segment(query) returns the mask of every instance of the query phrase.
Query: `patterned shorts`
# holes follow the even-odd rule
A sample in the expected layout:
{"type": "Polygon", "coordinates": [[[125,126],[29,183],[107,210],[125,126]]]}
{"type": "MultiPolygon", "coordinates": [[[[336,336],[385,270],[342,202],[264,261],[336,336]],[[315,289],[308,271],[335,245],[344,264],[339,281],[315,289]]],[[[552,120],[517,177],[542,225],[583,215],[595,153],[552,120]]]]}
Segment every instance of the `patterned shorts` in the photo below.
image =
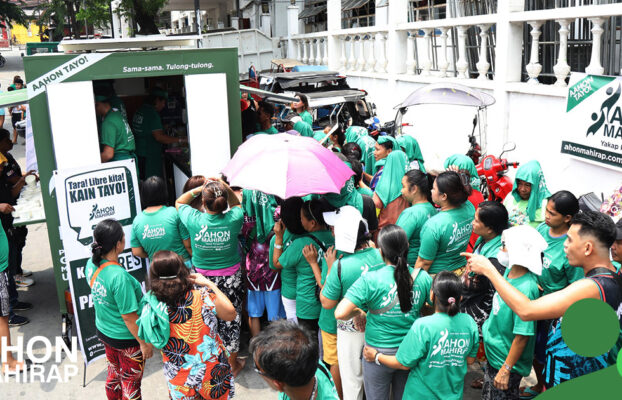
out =
{"type": "Polygon", "coordinates": [[[243,282],[241,268],[231,276],[212,276],[208,278],[217,285],[215,286],[227,296],[233,305],[236,311],[236,318],[232,321],[225,321],[218,319],[218,333],[222,339],[227,350],[231,353],[238,353],[240,345],[240,331],[242,307],[243,307],[245,290],[243,282]]]}
{"type": "Polygon", "coordinates": [[[5,270],[0,273],[0,317],[5,317],[9,316],[9,301],[8,280],[8,276],[5,270]]]}

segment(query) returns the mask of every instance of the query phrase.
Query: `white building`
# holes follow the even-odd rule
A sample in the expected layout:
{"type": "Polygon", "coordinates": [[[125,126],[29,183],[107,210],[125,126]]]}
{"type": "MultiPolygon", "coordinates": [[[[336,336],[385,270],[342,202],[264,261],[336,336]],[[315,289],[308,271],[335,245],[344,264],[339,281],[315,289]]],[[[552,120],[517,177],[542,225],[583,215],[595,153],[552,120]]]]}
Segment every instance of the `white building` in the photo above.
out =
{"type": "MultiPolygon", "coordinates": [[[[569,189],[578,196],[591,191],[607,195],[622,184],[622,170],[611,169],[576,160],[560,154],[561,140],[568,128],[564,125],[566,106],[567,81],[571,72],[586,72],[599,75],[620,75],[621,63],[620,40],[622,8],[620,1],[560,0],[430,0],[426,2],[410,0],[377,1],[373,17],[351,23],[352,15],[344,11],[346,5],[358,2],[368,4],[366,0],[326,0],[326,30],[310,33],[307,25],[303,31],[298,22],[300,12],[299,7],[288,7],[288,56],[310,64],[323,64],[346,75],[351,86],[367,90],[371,101],[375,103],[381,121],[393,120],[395,113],[394,107],[416,89],[433,82],[454,82],[482,90],[494,96],[497,102],[487,110],[487,120],[481,122],[488,134],[481,144],[487,152],[498,155],[504,143],[511,141],[517,144],[517,149],[506,157],[523,162],[535,159],[541,161],[550,191],[569,189]]],[[[442,166],[442,159],[454,153],[465,153],[468,148],[467,136],[471,133],[474,110],[467,108],[428,105],[412,107],[404,119],[413,123],[412,133],[418,139],[430,168],[442,166]]]]}

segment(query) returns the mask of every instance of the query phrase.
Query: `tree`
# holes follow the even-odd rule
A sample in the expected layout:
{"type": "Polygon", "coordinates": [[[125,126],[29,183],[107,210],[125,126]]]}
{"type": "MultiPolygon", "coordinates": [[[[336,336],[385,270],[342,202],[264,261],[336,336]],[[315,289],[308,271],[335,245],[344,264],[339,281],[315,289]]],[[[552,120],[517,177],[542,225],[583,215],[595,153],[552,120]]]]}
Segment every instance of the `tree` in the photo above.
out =
{"type": "MultiPolygon", "coordinates": [[[[142,35],[155,34],[159,33],[158,27],[156,22],[159,13],[163,6],[166,4],[167,0],[121,0],[117,11],[119,15],[137,23],[138,27],[137,33],[142,35]]],[[[106,0],[85,0],[86,7],[83,7],[77,14],[78,19],[86,19],[88,23],[101,28],[109,25],[110,21],[110,9],[109,11],[110,2],[106,0]]]]}
{"type": "Polygon", "coordinates": [[[4,28],[6,27],[5,22],[6,22],[10,28],[14,24],[28,25],[28,19],[26,15],[22,9],[23,1],[15,2],[10,2],[6,0],[0,0],[0,27],[4,28]]]}

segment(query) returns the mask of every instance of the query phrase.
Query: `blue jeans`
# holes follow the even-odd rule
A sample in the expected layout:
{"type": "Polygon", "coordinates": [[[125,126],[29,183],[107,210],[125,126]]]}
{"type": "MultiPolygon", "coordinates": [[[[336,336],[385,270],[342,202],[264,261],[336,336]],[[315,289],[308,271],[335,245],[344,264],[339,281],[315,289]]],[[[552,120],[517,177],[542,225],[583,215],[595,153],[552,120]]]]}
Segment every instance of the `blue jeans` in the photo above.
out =
{"type": "MultiPolygon", "coordinates": [[[[392,392],[392,399],[397,400],[402,399],[406,382],[409,374],[409,370],[396,370],[383,365],[378,366],[373,362],[368,362],[363,359],[363,377],[365,394],[367,400],[386,400],[390,398],[389,393],[392,392]]],[[[369,346],[386,355],[395,355],[398,348],[382,348],[369,346]]]]}

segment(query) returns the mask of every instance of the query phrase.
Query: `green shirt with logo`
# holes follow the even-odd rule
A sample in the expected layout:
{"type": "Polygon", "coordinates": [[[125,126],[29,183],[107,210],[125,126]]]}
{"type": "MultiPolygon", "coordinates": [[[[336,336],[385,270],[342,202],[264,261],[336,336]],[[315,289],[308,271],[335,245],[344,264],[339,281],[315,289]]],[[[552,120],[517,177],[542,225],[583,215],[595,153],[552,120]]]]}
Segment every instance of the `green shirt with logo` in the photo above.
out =
{"type": "MultiPolygon", "coordinates": [[[[95,324],[97,329],[109,338],[121,340],[135,339],[120,316],[138,311],[140,302],[143,296],[141,284],[120,265],[109,265],[99,273],[91,289],[91,293],[95,311],[95,324]]],[[[88,285],[97,268],[108,260],[103,260],[97,267],[90,258],[85,268],[85,274],[88,285]]]]}
{"type": "MultiPolygon", "coordinates": [[[[513,367],[511,371],[527,377],[531,370],[535,346],[536,321],[523,321],[504,301],[496,291],[493,297],[492,310],[489,317],[485,322],[482,328],[483,338],[486,354],[489,363],[496,369],[501,369],[509,353],[515,335],[530,336],[529,340],[518,362],[513,367]]],[[[508,268],[504,276],[508,282],[531,300],[539,298],[539,291],[536,276],[529,271],[519,278],[509,279],[508,274],[512,270],[508,268]]]]}
{"type": "Polygon", "coordinates": [[[335,261],[327,278],[322,290],[322,294],[327,298],[331,300],[341,300],[345,295],[348,290],[360,277],[368,272],[374,271],[385,266],[385,264],[378,250],[372,247],[356,251],[354,254],[346,255],[340,260],[335,261]],[[339,263],[341,261],[341,275],[339,278],[339,263]]]}
{"type": "Polygon", "coordinates": [[[153,137],[153,132],[159,130],[163,130],[161,118],[154,106],[150,104],[143,104],[136,112],[132,120],[132,129],[135,135],[136,141],[136,154],[141,157],[145,157],[145,177],[156,176],[162,176],[162,149],[162,145],[153,137]]]}
{"type": "Polygon", "coordinates": [[[123,160],[133,158],[135,150],[135,139],[129,124],[120,111],[111,110],[106,115],[102,123],[101,144],[107,146],[114,148],[114,155],[111,161],[123,160]]]}
{"type": "MultiPolygon", "coordinates": [[[[289,268],[280,270],[281,280],[281,293],[282,297],[292,300],[296,299],[296,286],[297,276],[295,268],[289,268]]],[[[287,230],[285,230],[283,236],[283,252],[286,249],[297,236],[292,234],[287,230]]],[[[276,270],[273,263],[273,259],[274,247],[276,236],[273,236],[270,242],[269,259],[269,267],[276,270]]]]}
{"type": "Polygon", "coordinates": [[[9,246],[7,237],[3,227],[0,225],[0,272],[5,271],[8,267],[9,246]]]}
{"type": "Polygon", "coordinates": [[[572,283],[584,277],[583,269],[570,266],[566,255],[564,251],[564,245],[567,235],[563,235],[559,237],[553,237],[550,233],[550,227],[544,223],[538,226],[537,230],[544,238],[549,246],[544,250],[543,267],[541,275],[537,277],[539,285],[543,290],[543,294],[549,294],[563,289],[572,283]]]}
{"type": "Polygon", "coordinates": [[[241,230],[244,216],[241,207],[234,207],[222,214],[210,214],[202,212],[184,204],[180,206],[178,210],[181,221],[186,227],[190,236],[192,252],[192,263],[195,268],[206,270],[216,270],[228,268],[240,263],[240,256],[238,250],[238,236],[241,230]]]}
{"type": "MultiPolygon", "coordinates": [[[[393,308],[381,314],[375,314],[368,311],[365,333],[365,341],[370,345],[375,347],[392,348],[397,348],[412,325],[419,315],[421,307],[426,302],[430,303],[429,295],[432,282],[432,279],[425,270],[420,270],[413,285],[412,309],[407,313],[403,313],[400,308],[399,299],[393,308]]],[[[359,278],[346,292],[345,297],[358,307],[364,310],[379,310],[391,304],[397,295],[397,288],[394,276],[395,267],[391,265],[386,265],[374,271],[369,272],[359,278]]],[[[414,268],[409,268],[411,274],[414,268]]]]}
{"type": "Polygon", "coordinates": [[[453,271],[466,265],[465,257],[459,255],[466,250],[472,231],[472,223],[475,212],[474,207],[468,200],[459,207],[446,211],[442,211],[433,216],[424,224],[420,234],[421,242],[418,256],[426,260],[432,260],[433,262],[428,272],[432,275],[444,270],[453,271]]]}
{"type": "Polygon", "coordinates": [[[459,400],[463,397],[464,378],[467,371],[467,357],[476,357],[479,345],[479,337],[477,325],[471,316],[463,313],[459,313],[451,317],[445,313],[438,312],[430,316],[419,318],[413,325],[399,347],[396,357],[399,362],[410,369],[403,396],[404,400],[432,399],[459,400]]]}
{"type": "MultiPolygon", "coordinates": [[[[318,263],[322,269],[326,268],[323,258],[323,251],[312,238],[307,235],[303,235],[295,239],[283,252],[279,259],[284,271],[288,269],[296,269],[296,313],[298,318],[309,319],[316,319],[320,317],[321,307],[319,300],[316,296],[316,290],[317,284],[311,267],[303,255],[303,248],[307,245],[311,245],[315,246],[318,252],[318,263]]],[[[322,243],[326,249],[334,244],[334,238],[330,231],[319,231],[310,233],[322,243]]]]}
{"type": "Polygon", "coordinates": [[[184,260],[188,260],[190,257],[184,245],[183,240],[189,239],[189,234],[184,224],[180,220],[179,215],[174,207],[164,206],[153,212],[143,211],[135,217],[132,226],[130,243],[132,247],[142,247],[149,256],[151,260],[155,252],[162,250],[169,250],[174,252],[181,256],[184,260]]]}
{"type": "Polygon", "coordinates": [[[437,214],[436,208],[430,202],[426,202],[413,205],[402,212],[397,220],[396,224],[404,229],[409,241],[408,264],[413,266],[416,262],[418,257],[421,242],[420,235],[423,225],[433,216],[437,214]]]}

